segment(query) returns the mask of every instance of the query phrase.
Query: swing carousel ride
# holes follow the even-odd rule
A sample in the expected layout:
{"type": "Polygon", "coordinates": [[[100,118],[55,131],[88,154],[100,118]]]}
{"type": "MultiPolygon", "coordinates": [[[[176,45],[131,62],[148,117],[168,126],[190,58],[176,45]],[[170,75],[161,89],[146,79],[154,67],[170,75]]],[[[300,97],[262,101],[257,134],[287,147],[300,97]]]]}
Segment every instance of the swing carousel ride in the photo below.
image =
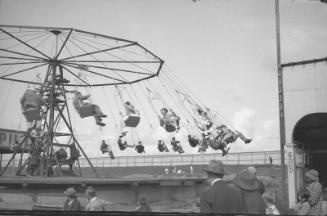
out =
{"type": "Polygon", "coordinates": [[[76,167],[81,175],[78,157],[83,156],[97,176],[96,170],[80,144],[77,125],[83,127],[96,127],[99,132],[99,144],[88,143],[114,159],[112,145],[118,145],[120,151],[124,151],[128,148],[140,154],[146,153],[148,143],[156,143],[158,153],[173,152],[184,154],[183,144],[178,134],[184,135],[188,145],[203,153],[209,148],[222,151],[223,156],[227,154],[229,149],[228,145],[239,138],[248,144],[252,140],[247,138],[240,132],[235,130],[219,113],[208,108],[199,100],[169,68],[165,66],[163,60],[137,42],[70,28],[62,28],[0,25],[0,79],[19,85],[16,91],[20,91],[21,98],[14,99],[22,111],[20,120],[25,122],[24,134],[7,150],[0,149],[1,153],[11,154],[8,162],[0,172],[1,177],[17,154],[20,158],[16,175],[51,176],[63,176],[62,167],[67,164],[70,170],[76,167]],[[110,134],[111,139],[105,139],[105,134],[110,134]]]}

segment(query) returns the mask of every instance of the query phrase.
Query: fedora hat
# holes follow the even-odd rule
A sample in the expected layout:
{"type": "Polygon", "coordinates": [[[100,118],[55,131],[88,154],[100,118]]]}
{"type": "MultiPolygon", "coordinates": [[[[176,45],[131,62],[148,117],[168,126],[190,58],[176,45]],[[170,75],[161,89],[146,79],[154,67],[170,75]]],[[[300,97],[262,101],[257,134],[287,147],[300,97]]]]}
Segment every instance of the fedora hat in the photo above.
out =
{"type": "Polygon", "coordinates": [[[217,174],[222,174],[222,175],[226,174],[224,170],[224,166],[222,162],[218,160],[211,160],[209,163],[208,167],[205,169],[204,170],[204,171],[217,174]]]}
{"type": "Polygon", "coordinates": [[[259,185],[259,184],[255,175],[251,173],[247,170],[244,170],[238,174],[234,179],[233,182],[240,188],[244,190],[251,191],[257,190],[259,185]]]}
{"type": "Polygon", "coordinates": [[[66,195],[70,197],[75,197],[77,193],[75,189],[71,187],[67,189],[66,190],[64,193],[66,195]]]}
{"type": "Polygon", "coordinates": [[[305,177],[306,176],[313,181],[318,182],[319,182],[319,174],[317,170],[312,169],[308,171],[305,173],[305,177]]]}

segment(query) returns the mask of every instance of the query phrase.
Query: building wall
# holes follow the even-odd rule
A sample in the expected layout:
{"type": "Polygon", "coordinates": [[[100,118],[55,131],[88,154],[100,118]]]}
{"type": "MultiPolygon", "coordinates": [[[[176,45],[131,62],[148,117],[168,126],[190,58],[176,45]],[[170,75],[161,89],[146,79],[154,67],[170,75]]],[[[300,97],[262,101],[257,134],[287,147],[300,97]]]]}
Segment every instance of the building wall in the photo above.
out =
{"type": "Polygon", "coordinates": [[[327,112],[327,65],[324,63],[319,63],[315,65],[298,66],[291,68],[285,68],[283,72],[284,82],[284,106],[285,110],[286,148],[286,161],[288,169],[288,179],[289,201],[290,208],[294,206],[296,202],[296,193],[302,182],[301,173],[303,169],[303,165],[301,162],[303,155],[296,147],[293,142],[293,131],[296,124],[302,117],[312,113],[327,112]]]}

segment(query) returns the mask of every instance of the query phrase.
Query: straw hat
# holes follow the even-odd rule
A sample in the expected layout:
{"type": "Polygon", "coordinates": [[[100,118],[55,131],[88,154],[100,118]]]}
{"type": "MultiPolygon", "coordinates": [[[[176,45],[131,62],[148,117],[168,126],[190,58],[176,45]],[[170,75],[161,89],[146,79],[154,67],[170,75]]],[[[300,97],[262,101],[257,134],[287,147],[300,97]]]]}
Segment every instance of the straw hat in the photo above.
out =
{"type": "Polygon", "coordinates": [[[259,185],[259,184],[255,175],[251,173],[247,170],[244,170],[238,174],[234,179],[233,182],[239,187],[244,190],[251,191],[257,190],[259,185]]]}
{"type": "Polygon", "coordinates": [[[69,197],[76,197],[77,192],[76,191],[74,188],[71,187],[69,188],[63,193],[69,197]]]}
{"type": "Polygon", "coordinates": [[[312,169],[308,171],[305,173],[305,177],[306,176],[310,179],[315,182],[319,182],[319,174],[317,170],[312,169]]]}
{"type": "Polygon", "coordinates": [[[219,161],[215,160],[211,160],[209,163],[208,167],[205,169],[203,170],[210,173],[213,173],[222,175],[226,174],[224,170],[224,167],[222,162],[218,160],[219,161]]]}

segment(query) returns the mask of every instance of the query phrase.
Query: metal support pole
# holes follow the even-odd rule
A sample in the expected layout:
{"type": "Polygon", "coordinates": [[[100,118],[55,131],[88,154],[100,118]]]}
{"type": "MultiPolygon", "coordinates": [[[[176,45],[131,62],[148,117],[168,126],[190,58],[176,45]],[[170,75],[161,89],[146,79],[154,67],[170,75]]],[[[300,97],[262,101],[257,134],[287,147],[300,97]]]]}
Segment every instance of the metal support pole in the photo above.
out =
{"type": "Polygon", "coordinates": [[[284,100],[283,79],[283,69],[281,65],[281,52],[280,31],[280,27],[279,6],[279,0],[275,0],[275,4],[276,26],[276,34],[277,56],[277,60],[278,78],[278,82],[279,104],[279,114],[280,136],[280,148],[281,162],[282,182],[281,186],[282,196],[282,204],[283,202],[285,208],[286,208],[287,194],[286,190],[285,161],[285,154],[284,147],[286,142],[285,131],[285,126],[284,105],[284,100]]]}

